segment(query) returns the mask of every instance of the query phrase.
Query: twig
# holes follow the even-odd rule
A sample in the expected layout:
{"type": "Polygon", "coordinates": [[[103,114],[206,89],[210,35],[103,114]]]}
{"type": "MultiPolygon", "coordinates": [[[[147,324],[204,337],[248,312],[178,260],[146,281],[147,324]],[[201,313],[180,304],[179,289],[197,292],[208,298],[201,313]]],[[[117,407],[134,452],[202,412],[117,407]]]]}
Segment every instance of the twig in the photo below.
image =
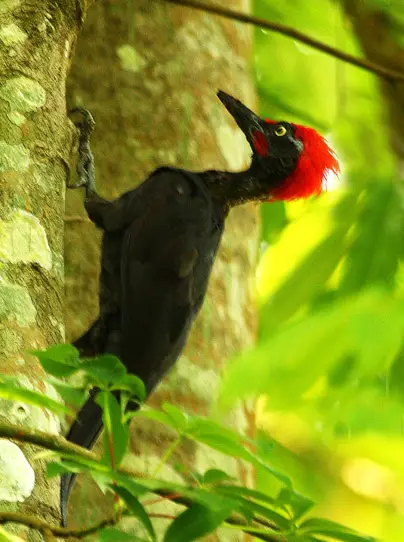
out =
{"type": "MultiPolygon", "coordinates": [[[[119,518],[115,516],[111,516],[88,528],[80,529],[70,529],[57,526],[48,525],[46,522],[35,517],[13,512],[0,512],[0,524],[15,523],[46,533],[54,535],[60,538],[72,538],[82,539],[101,530],[103,528],[109,526],[116,525],[119,518]]],[[[224,522],[238,527],[245,532],[253,534],[255,538],[269,542],[280,542],[284,540],[283,536],[261,532],[257,532],[253,527],[242,520],[232,516],[224,522]]],[[[161,514],[150,514],[151,517],[158,517],[175,520],[175,517],[161,514]]]]}
{"type": "Polygon", "coordinates": [[[118,522],[116,516],[111,516],[88,528],[80,529],[70,529],[52,525],[50,525],[34,516],[31,516],[14,512],[0,512],[0,524],[15,523],[37,530],[43,533],[51,534],[61,538],[68,538],[72,537],[81,539],[97,532],[103,528],[109,526],[114,525],[118,522]]]}
{"type": "Polygon", "coordinates": [[[171,500],[175,499],[181,496],[177,493],[173,493],[171,494],[160,496],[157,498],[142,502],[142,503],[143,506],[147,506],[155,504],[160,503],[166,499],[171,500]]]}
{"type": "Polygon", "coordinates": [[[0,423],[0,438],[6,438],[15,440],[21,442],[33,444],[49,450],[57,452],[72,453],[87,459],[97,462],[99,461],[98,455],[68,441],[63,437],[53,434],[49,434],[35,429],[35,430],[15,425],[3,423],[0,423]]]}
{"type": "MultiPolygon", "coordinates": [[[[90,460],[99,461],[97,454],[76,445],[59,436],[10,424],[0,423],[0,438],[8,438],[21,442],[30,443],[55,452],[73,453],[90,460]]],[[[103,527],[116,524],[119,519],[115,514],[88,528],[75,530],[63,528],[58,526],[50,525],[34,516],[10,512],[0,512],[0,525],[11,522],[21,524],[36,529],[41,532],[51,533],[61,538],[75,537],[81,539],[98,531],[103,527]]],[[[150,491],[185,507],[190,507],[194,503],[191,499],[173,494],[163,489],[154,489],[150,491]]],[[[226,519],[225,523],[236,526],[248,534],[253,526],[240,516],[233,514],[226,519]]],[[[258,539],[270,542],[278,542],[283,540],[282,535],[278,535],[254,532],[254,536],[258,539]]],[[[253,520],[257,524],[265,527],[269,526],[265,520],[254,516],[253,520]]],[[[118,472],[128,475],[139,476],[139,473],[119,468],[118,472]]]]}
{"type": "Polygon", "coordinates": [[[399,72],[378,64],[351,55],[317,40],[289,26],[278,23],[274,23],[269,20],[242,13],[226,8],[210,4],[197,0],[159,0],[169,3],[184,6],[214,14],[227,18],[250,24],[277,33],[287,36],[345,62],[373,73],[388,80],[404,81],[404,72],[399,72]]]}

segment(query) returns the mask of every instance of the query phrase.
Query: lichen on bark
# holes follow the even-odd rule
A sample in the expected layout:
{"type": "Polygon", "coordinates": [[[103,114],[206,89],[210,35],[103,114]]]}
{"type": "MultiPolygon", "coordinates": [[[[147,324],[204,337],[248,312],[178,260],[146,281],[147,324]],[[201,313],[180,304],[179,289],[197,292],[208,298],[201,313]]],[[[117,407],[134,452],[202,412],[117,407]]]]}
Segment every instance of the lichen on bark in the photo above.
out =
{"type": "MultiPolygon", "coordinates": [[[[65,84],[71,53],[79,28],[76,0],[0,0],[0,363],[2,373],[17,374],[21,385],[54,396],[56,391],[44,382],[44,374],[36,360],[26,353],[31,349],[39,349],[63,340],[63,264],[64,194],[74,130],[66,117],[65,84]]],[[[57,480],[50,482],[45,479],[43,461],[32,461],[36,450],[31,446],[18,446],[2,441],[2,462],[0,481],[0,509],[15,510],[40,515],[45,519],[54,520],[58,513],[57,480]],[[31,475],[33,467],[37,475],[34,489],[31,475]]],[[[9,421],[57,433],[61,425],[55,415],[38,407],[0,400],[0,416],[9,421]]],[[[41,540],[39,532],[25,535],[31,540],[41,540]]]]}
{"type": "MultiPolygon", "coordinates": [[[[133,7],[133,17],[129,17],[124,3],[105,0],[90,11],[80,39],[69,83],[69,103],[83,105],[92,111],[97,121],[91,144],[95,154],[99,191],[107,197],[113,198],[140,183],[154,168],[166,164],[197,170],[213,168],[238,170],[247,165],[248,156],[243,138],[216,97],[218,88],[229,91],[253,108],[255,97],[250,74],[251,32],[232,23],[197,11],[146,0],[138,0],[133,7]],[[102,63],[92,62],[92,58],[102,58],[102,63]]],[[[252,205],[233,210],[226,224],[226,232],[210,283],[208,298],[195,325],[185,353],[151,399],[156,406],[166,399],[185,409],[203,413],[208,413],[220,375],[221,368],[232,354],[255,341],[256,315],[247,277],[257,261],[258,209],[252,205]]],[[[99,236],[91,222],[72,220],[67,223],[66,255],[67,335],[69,339],[77,338],[98,314],[99,236]],[[82,309],[78,315],[75,309],[79,303],[82,309]]],[[[174,438],[170,432],[137,418],[132,439],[134,451],[158,456],[174,438]]],[[[67,195],[66,208],[68,216],[85,216],[81,193],[70,191],[67,195]]],[[[182,462],[191,469],[198,466],[196,446],[187,442],[180,451],[182,462]]],[[[245,7],[245,1],[239,0],[232,8],[245,7]]],[[[241,411],[238,416],[244,430],[245,420],[241,411]]]]}

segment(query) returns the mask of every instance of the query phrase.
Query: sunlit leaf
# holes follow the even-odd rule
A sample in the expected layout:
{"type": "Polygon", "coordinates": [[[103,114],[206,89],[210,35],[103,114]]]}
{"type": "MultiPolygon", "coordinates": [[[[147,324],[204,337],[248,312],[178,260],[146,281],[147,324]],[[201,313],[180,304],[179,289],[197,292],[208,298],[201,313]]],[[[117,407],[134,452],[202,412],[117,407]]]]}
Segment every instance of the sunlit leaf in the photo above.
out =
{"type": "Polygon", "coordinates": [[[100,392],[97,396],[96,401],[103,409],[104,435],[104,460],[110,465],[116,467],[120,464],[127,450],[129,438],[129,430],[128,425],[122,422],[122,411],[121,406],[115,396],[109,392],[100,392]]]}
{"type": "Polygon", "coordinates": [[[222,508],[214,511],[199,504],[194,504],[177,517],[168,528],[164,538],[164,542],[190,542],[210,533],[220,526],[225,519],[232,513],[232,507],[227,506],[225,502],[222,508]]]}
{"type": "Polygon", "coordinates": [[[87,396],[87,391],[81,387],[77,387],[69,384],[65,382],[52,378],[48,380],[50,384],[54,387],[61,397],[68,403],[72,404],[77,407],[82,405],[84,401],[87,396]]]}
{"type": "Polygon", "coordinates": [[[0,378],[0,397],[12,401],[19,401],[46,409],[59,414],[68,414],[72,415],[73,413],[70,409],[63,404],[52,399],[43,394],[14,385],[9,382],[1,382],[1,375],[0,378]]]}
{"type": "Polygon", "coordinates": [[[156,538],[155,532],[153,526],[149,517],[144,507],[135,496],[126,489],[118,486],[114,485],[110,488],[116,493],[124,500],[128,507],[132,515],[134,515],[142,524],[152,539],[155,540],[156,538]]]}
{"type": "Polygon", "coordinates": [[[0,527],[0,542],[24,542],[24,540],[18,536],[9,532],[5,529],[2,527],[0,527]]]}
{"type": "Polygon", "coordinates": [[[287,509],[292,511],[293,520],[296,521],[308,512],[313,506],[314,502],[306,497],[289,488],[282,488],[275,502],[278,506],[282,506],[287,509]]]}
{"type": "Polygon", "coordinates": [[[145,386],[141,379],[135,375],[131,374],[124,374],[124,376],[118,380],[117,384],[110,389],[116,389],[127,390],[132,400],[135,398],[142,402],[146,397],[146,391],[145,386]]]}
{"type": "Polygon", "coordinates": [[[178,432],[184,432],[187,428],[189,421],[188,416],[181,410],[173,405],[168,403],[164,403],[162,407],[163,411],[167,413],[167,414],[174,424],[178,432]]]}
{"type": "Polygon", "coordinates": [[[238,486],[219,486],[215,488],[215,492],[232,498],[238,500],[240,507],[239,512],[244,515],[247,519],[251,519],[255,516],[261,516],[266,518],[278,527],[286,530],[290,527],[291,523],[290,519],[283,514],[279,506],[276,505],[275,500],[261,492],[238,486]]]}
{"type": "MultiPolygon", "coordinates": [[[[269,260],[269,265],[283,265],[285,259],[279,251],[281,246],[292,255],[298,246],[301,258],[288,274],[283,276],[280,282],[261,308],[261,335],[266,336],[294,315],[324,289],[329,279],[345,255],[348,240],[349,222],[356,215],[356,196],[352,194],[342,199],[334,210],[336,216],[334,225],[328,219],[328,227],[315,229],[315,219],[303,219],[285,229],[283,233],[283,242],[279,242],[269,254],[273,261],[269,260]],[[314,229],[308,246],[313,248],[301,252],[305,237],[303,224],[308,228],[314,229]],[[318,244],[313,244],[313,235],[320,240],[318,244]],[[300,239],[295,239],[298,234],[300,239]]],[[[260,279],[271,281],[269,277],[260,279]]]]}
{"type": "Polygon", "coordinates": [[[361,535],[350,529],[346,528],[339,524],[329,520],[320,518],[311,518],[301,523],[299,531],[306,533],[325,535],[333,538],[331,539],[347,542],[377,542],[375,538],[361,535]]]}
{"type": "Polygon", "coordinates": [[[194,416],[185,435],[190,438],[206,445],[226,455],[242,459],[257,467],[261,467],[284,484],[290,488],[291,482],[288,477],[277,471],[264,462],[255,454],[249,448],[247,442],[243,441],[242,437],[236,433],[218,424],[211,420],[200,417],[194,416]]]}
{"type": "Polygon", "coordinates": [[[108,385],[117,383],[126,375],[126,368],[117,357],[109,354],[105,354],[96,358],[85,360],[80,364],[80,368],[91,377],[101,384],[108,385]]]}
{"type": "Polygon", "coordinates": [[[371,291],[359,295],[347,301],[341,301],[325,309],[304,318],[282,329],[268,340],[257,347],[237,357],[229,366],[223,382],[221,398],[221,406],[232,404],[236,399],[262,393],[269,394],[272,405],[289,406],[299,403],[304,393],[348,354],[355,356],[356,363],[352,374],[356,376],[362,375],[375,376],[386,370],[400,348],[404,329],[404,303],[385,294],[371,291]]]}
{"type": "Polygon", "coordinates": [[[204,474],[201,479],[201,483],[207,485],[212,484],[216,484],[225,482],[229,482],[235,480],[235,478],[229,475],[225,472],[221,470],[217,469],[208,469],[204,474]]]}
{"type": "Polygon", "coordinates": [[[388,182],[370,183],[365,192],[362,204],[362,210],[358,218],[354,232],[354,239],[348,252],[344,274],[341,281],[340,290],[345,294],[349,294],[372,284],[380,284],[393,288],[395,281],[395,277],[403,247],[404,216],[400,197],[395,184],[388,182]]]}
{"type": "Polygon", "coordinates": [[[59,344],[51,347],[43,351],[30,351],[30,353],[39,359],[39,361],[46,372],[56,377],[66,377],[75,373],[79,368],[79,352],[75,347],[69,344],[59,344]]]}
{"type": "Polygon", "coordinates": [[[62,462],[54,461],[47,463],[47,478],[52,478],[63,474],[70,473],[79,473],[86,469],[81,465],[80,465],[73,461],[66,460],[62,462]]]}

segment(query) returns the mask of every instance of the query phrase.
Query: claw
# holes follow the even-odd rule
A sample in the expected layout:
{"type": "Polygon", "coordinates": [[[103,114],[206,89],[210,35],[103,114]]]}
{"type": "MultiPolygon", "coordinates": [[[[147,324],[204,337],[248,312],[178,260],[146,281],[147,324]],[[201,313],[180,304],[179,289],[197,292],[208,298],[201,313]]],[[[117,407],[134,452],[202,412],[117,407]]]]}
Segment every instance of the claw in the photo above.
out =
{"type": "Polygon", "coordinates": [[[77,108],[72,109],[69,113],[75,126],[79,128],[82,136],[89,138],[94,129],[95,125],[95,120],[90,111],[84,108],[80,107],[75,107],[77,108]],[[79,117],[80,118],[76,118],[78,113],[79,117]]]}
{"type": "Polygon", "coordinates": [[[76,167],[78,182],[67,187],[73,189],[84,187],[86,188],[86,199],[90,198],[96,193],[95,180],[94,159],[90,147],[90,138],[95,126],[95,122],[91,112],[84,108],[78,107],[71,110],[70,113],[73,122],[80,132],[79,138],[78,159],[76,167]]]}
{"type": "Polygon", "coordinates": [[[86,182],[80,182],[82,183],[72,184],[66,184],[66,187],[69,189],[75,189],[82,188],[86,186],[86,182]]]}

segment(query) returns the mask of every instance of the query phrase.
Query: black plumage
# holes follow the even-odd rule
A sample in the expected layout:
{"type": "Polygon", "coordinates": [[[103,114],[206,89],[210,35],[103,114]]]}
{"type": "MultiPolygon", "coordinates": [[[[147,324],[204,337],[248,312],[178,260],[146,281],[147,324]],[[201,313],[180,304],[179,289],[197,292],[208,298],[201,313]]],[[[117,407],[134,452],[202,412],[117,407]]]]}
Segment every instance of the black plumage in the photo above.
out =
{"type": "MultiPolygon", "coordinates": [[[[77,171],[80,185],[86,188],[85,207],[89,217],[103,232],[100,285],[100,308],[99,317],[86,333],[75,342],[82,356],[94,356],[103,352],[118,355],[129,371],[144,380],[148,396],[175,362],[183,349],[191,326],[202,304],[207,288],[209,278],[223,231],[225,219],[231,207],[249,201],[269,200],[272,190],[277,188],[294,172],[304,148],[304,142],[295,137],[295,127],[287,123],[270,123],[261,119],[236,99],[220,91],[218,96],[244,133],[253,151],[251,164],[247,171],[235,173],[223,171],[192,172],[166,167],[158,168],[137,188],[108,203],[96,193],[94,163],[88,140],[94,125],[91,115],[85,110],[80,110],[82,120],[77,123],[80,133],[77,171]]],[[[88,448],[92,446],[102,428],[101,409],[93,400],[94,391],[79,413],[67,436],[68,440],[88,448]]],[[[65,526],[68,497],[75,475],[62,476],[61,491],[62,521],[65,526]]]]}

